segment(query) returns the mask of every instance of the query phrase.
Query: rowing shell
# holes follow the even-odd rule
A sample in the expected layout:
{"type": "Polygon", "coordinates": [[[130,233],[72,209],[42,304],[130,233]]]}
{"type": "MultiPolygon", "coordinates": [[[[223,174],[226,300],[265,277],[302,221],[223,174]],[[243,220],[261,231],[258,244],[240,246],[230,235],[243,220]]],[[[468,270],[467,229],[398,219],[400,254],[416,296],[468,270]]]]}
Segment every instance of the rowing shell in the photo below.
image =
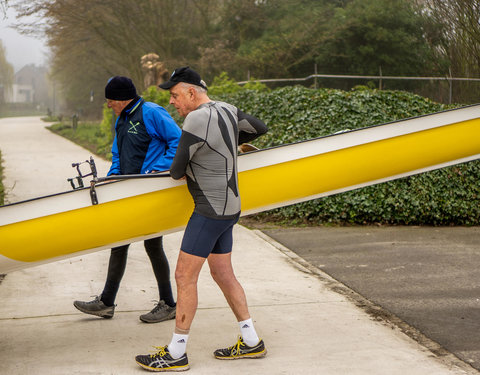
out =
{"type": "MultiPolygon", "coordinates": [[[[480,105],[466,107],[301,142],[243,154],[238,157],[239,185],[242,202],[242,216],[359,188],[480,158],[480,105]]],[[[184,228],[193,209],[193,202],[185,184],[167,177],[136,179],[102,183],[95,186],[97,204],[93,204],[89,187],[25,201],[0,207],[0,274],[12,271],[177,231],[184,228]]]]}

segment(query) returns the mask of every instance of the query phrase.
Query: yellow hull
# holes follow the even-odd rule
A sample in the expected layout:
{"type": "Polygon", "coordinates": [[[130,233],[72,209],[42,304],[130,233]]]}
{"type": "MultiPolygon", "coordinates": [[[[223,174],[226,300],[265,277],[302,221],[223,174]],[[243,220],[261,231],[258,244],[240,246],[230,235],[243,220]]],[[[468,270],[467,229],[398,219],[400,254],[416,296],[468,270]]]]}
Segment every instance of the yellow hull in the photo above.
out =
{"type": "MultiPolygon", "coordinates": [[[[340,134],[246,154],[239,157],[239,184],[242,201],[242,214],[248,214],[341,192],[397,178],[480,158],[480,105],[464,108],[340,134]]],[[[167,178],[118,181],[97,186],[99,205],[91,205],[88,188],[0,207],[0,274],[6,272],[109,247],[183,229],[193,209],[193,203],[185,185],[167,178]]]]}

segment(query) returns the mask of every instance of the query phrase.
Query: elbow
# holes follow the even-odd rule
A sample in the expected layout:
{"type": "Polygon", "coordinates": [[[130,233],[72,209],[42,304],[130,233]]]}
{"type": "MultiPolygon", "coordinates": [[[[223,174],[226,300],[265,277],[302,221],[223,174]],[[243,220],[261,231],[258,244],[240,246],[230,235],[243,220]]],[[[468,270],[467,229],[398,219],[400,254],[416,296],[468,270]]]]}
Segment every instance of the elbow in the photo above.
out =
{"type": "Polygon", "coordinates": [[[170,175],[173,179],[178,180],[182,179],[182,176],[183,178],[185,174],[178,171],[172,170],[170,170],[170,175]]]}

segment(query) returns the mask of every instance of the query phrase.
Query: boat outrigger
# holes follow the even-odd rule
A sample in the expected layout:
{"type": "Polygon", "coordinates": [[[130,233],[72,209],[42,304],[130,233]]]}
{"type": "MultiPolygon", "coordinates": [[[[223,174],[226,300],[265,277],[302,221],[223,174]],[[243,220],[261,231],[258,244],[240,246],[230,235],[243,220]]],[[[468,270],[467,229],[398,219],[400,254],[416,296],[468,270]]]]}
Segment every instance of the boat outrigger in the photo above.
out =
{"type": "MultiPolygon", "coordinates": [[[[242,200],[242,216],[278,207],[339,193],[480,158],[480,104],[456,109],[281,146],[246,153],[239,156],[239,187],[242,200]]],[[[193,209],[193,203],[184,182],[172,179],[166,174],[115,177],[116,181],[97,177],[95,169],[91,167],[91,174],[78,176],[70,181],[74,190],[11,204],[0,207],[0,274],[70,257],[181,230],[184,228],[193,209]],[[90,186],[82,187],[83,178],[92,175],[90,186]]],[[[85,163],[93,164],[92,160],[85,163]]]]}

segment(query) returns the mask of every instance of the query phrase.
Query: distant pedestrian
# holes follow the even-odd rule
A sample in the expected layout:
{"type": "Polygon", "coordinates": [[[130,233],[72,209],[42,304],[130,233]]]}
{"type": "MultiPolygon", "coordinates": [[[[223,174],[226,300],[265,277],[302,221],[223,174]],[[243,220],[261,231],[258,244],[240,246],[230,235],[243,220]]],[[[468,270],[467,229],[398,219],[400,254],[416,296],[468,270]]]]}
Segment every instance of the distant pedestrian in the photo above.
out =
{"type": "Polygon", "coordinates": [[[253,140],[267,131],[266,125],[261,121],[242,112],[234,106],[223,102],[214,102],[208,97],[206,85],[197,72],[186,66],[175,70],[169,81],[159,86],[170,91],[170,104],[174,105],[180,115],[185,118],[180,143],[169,173],[175,179],[186,179],[189,190],[194,200],[195,207],[184,233],[175,273],[177,286],[177,307],[176,326],[170,344],[160,348],[157,354],[149,355],[140,355],[136,357],[137,364],[150,371],[178,371],[187,370],[189,366],[186,348],[190,329],[198,304],[197,281],[205,260],[208,260],[211,275],[221,289],[237,319],[241,334],[236,344],[228,348],[215,350],[214,356],[219,359],[256,358],[264,357],[266,353],[264,342],[258,336],[249,313],[244,291],[234,274],[231,258],[233,240],[232,231],[240,216],[240,200],[237,177],[237,145],[253,140]]]}
{"type": "MultiPolygon", "coordinates": [[[[112,165],[107,175],[144,174],[159,171],[164,171],[169,169],[176,151],[181,134],[181,130],[165,109],[155,103],[147,102],[136,93],[136,89],[130,77],[115,76],[109,80],[105,88],[105,95],[109,108],[113,109],[117,118],[115,126],[116,133],[112,148],[112,165]]],[[[152,265],[159,291],[159,300],[155,307],[149,312],[140,316],[140,320],[147,323],[154,323],[175,318],[176,304],[172,293],[169,264],[163,249],[163,240],[161,236],[145,240],[144,245],[152,265]]],[[[116,296],[126,268],[129,244],[112,248],[109,263],[106,282],[102,294],[91,301],[74,301],[74,306],[79,310],[85,313],[111,319],[114,314],[116,296]]],[[[114,226],[116,218],[111,218],[114,226]]]]}

